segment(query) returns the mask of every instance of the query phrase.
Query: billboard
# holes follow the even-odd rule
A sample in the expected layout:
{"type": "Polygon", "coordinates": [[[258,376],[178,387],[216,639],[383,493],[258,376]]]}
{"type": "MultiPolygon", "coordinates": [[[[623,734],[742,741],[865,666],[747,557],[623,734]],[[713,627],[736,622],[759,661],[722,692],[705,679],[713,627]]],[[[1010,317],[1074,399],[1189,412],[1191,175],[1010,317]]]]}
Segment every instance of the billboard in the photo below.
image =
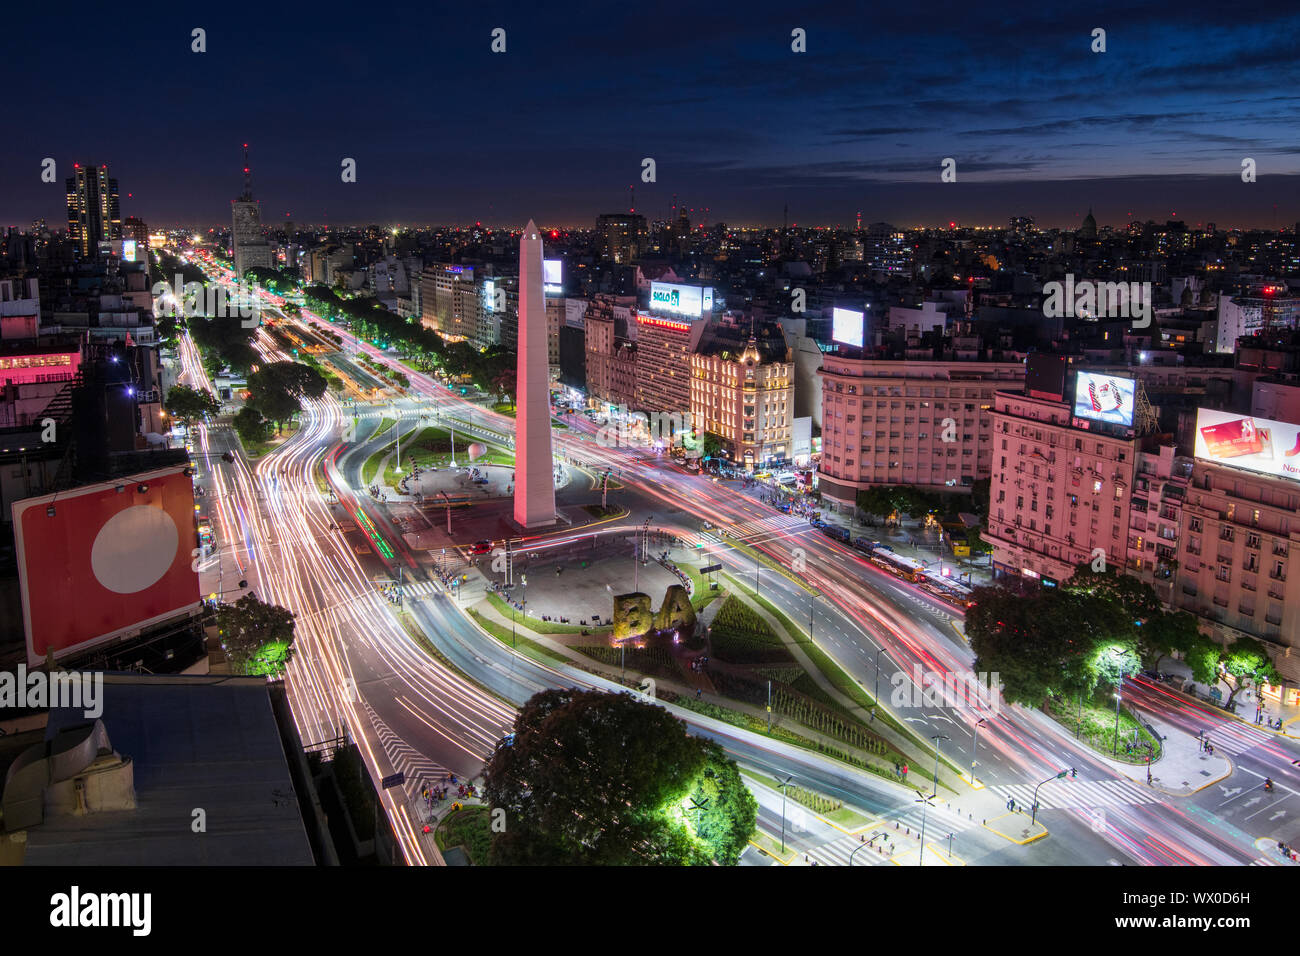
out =
{"type": "Polygon", "coordinates": [[[713,288],[672,284],[655,281],[652,285],[649,305],[652,312],[668,313],[696,318],[713,311],[713,288]]]}
{"type": "Polygon", "coordinates": [[[543,263],[543,275],[544,291],[550,293],[558,293],[562,291],[562,260],[545,259],[543,263]]]}
{"type": "Polygon", "coordinates": [[[1200,408],[1197,414],[1194,454],[1196,458],[1265,475],[1300,481],[1300,425],[1232,413],[1200,408]]]}
{"type": "Polygon", "coordinates": [[[56,658],[131,634],[138,629],[195,611],[200,607],[199,577],[194,568],[196,533],[192,480],[179,465],[13,503],[13,517],[28,660],[34,665],[43,662],[51,650],[56,658]]]}
{"type": "Polygon", "coordinates": [[[1078,371],[1076,379],[1074,407],[1073,414],[1078,417],[1132,428],[1134,418],[1135,396],[1135,379],[1083,371],[1078,371]]]}
{"type": "Polygon", "coordinates": [[[835,307],[833,311],[832,340],[861,349],[864,345],[864,312],[835,307]]]}
{"type": "Polygon", "coordinates": [[[1042,398],[1059,401],[1064,397],[1067,360],[1065,356],[1046,353],[1035,353],[1027,356],[1026,367],[1025,394],[1031,397],[1042,398]]]}
{"type": "Polygon", "coordinates": [[[494,280],[489,279],[484,281],[483,288],[483,305],[485,310],[489,312],[495,311],[495,298],[496,292],[494,280]]]}

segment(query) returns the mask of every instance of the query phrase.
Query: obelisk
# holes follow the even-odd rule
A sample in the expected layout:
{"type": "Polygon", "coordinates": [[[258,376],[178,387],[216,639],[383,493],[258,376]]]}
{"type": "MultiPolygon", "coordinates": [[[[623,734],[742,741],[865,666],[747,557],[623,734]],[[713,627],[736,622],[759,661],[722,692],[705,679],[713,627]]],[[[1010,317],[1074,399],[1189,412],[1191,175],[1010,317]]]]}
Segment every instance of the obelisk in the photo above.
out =
{"type": "Polygon", "coordinates": [[[516,403],[516,481],[514,493],[514,518],[517,524],[529,528],[554,525],[556,518],[549,393],[548,336],[543,281],[543,244],[535,223],[530,219],[520,239],[519,288],[516,403]]]}

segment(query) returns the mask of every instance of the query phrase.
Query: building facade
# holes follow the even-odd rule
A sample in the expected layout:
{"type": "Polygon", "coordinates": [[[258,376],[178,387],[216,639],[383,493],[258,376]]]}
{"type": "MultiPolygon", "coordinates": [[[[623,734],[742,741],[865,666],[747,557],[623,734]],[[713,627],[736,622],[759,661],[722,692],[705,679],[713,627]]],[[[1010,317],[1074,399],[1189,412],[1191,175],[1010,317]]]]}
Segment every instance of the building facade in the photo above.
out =
{"type": "Polygon", "coordinates": [[[757,339],[751,336],[741,350],[736,350],[727,343],[705,343],[691,358],[690,404],[691,422],[696,429],[718,436],[730,460],[749,469],[763,468],[792,459],[792,424],[794,413],[793,367],[780,339],[781,349],[761,348],[757,339]]]}
{"type": "Polygon", "coordinates": [[[903,484],[935,489],[968,487],[991,474],[993,451],[992,411],[995,392],[1023,381],[1025,367],[1020,363],[909,361],[859,359],[827,354],[821,363],[822,447],[819,484],[823,496],[840,508],[854,508],[857,492],[876,484],[903,484]]]}
{"type": "Polygon", "coordinates": [[[111,178],[106,163],[99,166],[74,164],[74,175],[65,180],[66,192],[68,231],[83,257],[90,257],[96,253],[100,241],[122,238],[117,178],[111,178]]]}

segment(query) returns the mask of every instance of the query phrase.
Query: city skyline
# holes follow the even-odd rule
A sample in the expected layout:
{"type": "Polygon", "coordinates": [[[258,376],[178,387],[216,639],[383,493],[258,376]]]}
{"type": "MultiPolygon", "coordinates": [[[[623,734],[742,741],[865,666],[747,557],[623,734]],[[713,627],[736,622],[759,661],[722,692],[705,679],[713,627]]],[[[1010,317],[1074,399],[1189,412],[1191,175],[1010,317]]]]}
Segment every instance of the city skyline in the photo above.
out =
{"type": "MultiPolygon", "coordinates": [[[[650,219],[667,218],[675,201],[708,222],[781,224],[840,225],[884,220],[902,226],[998,221],[1028,215],[1044,226],[1076,226],[1091,208],[1100,224],[1168,218],[1233,227],[1277,228],[1294,222],[1300,159],[1286,135],[1297,117],[1296,73],[1286,47],[1300,14],[1280,6],[1247,24],[1205,2],[1184,6],[1177,23],[1160,13],[1106,4],[1083,17],[1061,19],[1005,4],[933,15],[885,10],[864,21],[828,7],[796,11],[763,3],[746,19],[693,10],[690,21],[643,22],[627,12],[561,19],[538,10],[476,15],[446,26],[429,13],[405,16],[399,33],[388,19],[355,17],[347,36],[319,34],[272,10],[246,32],[231,13],[201,22],[187,13],[165,13],[146,47],[122,27],[106,26],[102,42],[152,61],[148,103],[166,125],[150,136],[128,105],[94,112],[76,125],[62,121],[78,94],[75,78],[38,69],[51,48],[23,47],[11,56],[27,149],[3,158],[0,225],[58,220],[63,197],[39,179],[42,159],[55,158],[60,181],[74,162],[108,163],[123,185],[122,212],[160,225],[203,226],[220,221],[242,186],[241,144],[251,144],[254,189],[266,222],[389,223],[582,224],[632,205],[650,219]],[[958,181],[940,183],[940,163],[955,158],[958,181]],[[225,61],[268,65],[230,78],[225,61]],[[1242,159],[1256,160],[1257,182],[1241,182],[1242,159]],[[206,29],[204,54],[190,51],[194,27],[206,29]],[[357,182],[342,182],[340,164],[355,158],[357,182]],[[792,52],[794,29],[806,30],[807,53],[792,52]],[[656,160],[656,182],[641,181],[641,162],[656,160]],[[505,29],[505,53],[490,52],[495,28],[505,29]],[[1106,53],[1090,50],[1097,27],[1106,30],[1106,53]],[[157,37],[175,34],[175,48],[159,49],[157,37]],[[212,116],[195,115],[195,103],[211,104],[212,116]]],[[[22,10],[15,35],[56,36],[40,10],[22,10]]]]}

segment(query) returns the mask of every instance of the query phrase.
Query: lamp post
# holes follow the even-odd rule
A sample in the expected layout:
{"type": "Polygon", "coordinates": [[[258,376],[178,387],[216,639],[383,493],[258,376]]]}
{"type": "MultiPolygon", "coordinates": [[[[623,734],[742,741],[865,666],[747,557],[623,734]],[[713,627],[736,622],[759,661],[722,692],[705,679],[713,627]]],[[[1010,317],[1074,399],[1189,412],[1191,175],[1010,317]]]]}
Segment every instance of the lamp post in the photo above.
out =
{"type": "Polygon", "coordinates": [[[972,786],[974,787],[976,783],[976,760],[977,752],[978,734],[980,727],[987,723],[987,718],[980,717],[975,724],[971,768],[972,786]]]}
{"type": "Polygon", "coordinates": [[[927,813],[928,808],[932,803],[934,797],[917,790],[918,798],[915,802],[922,804],[922,818],[920,836],[920,848],[918,858],[918,866],[923,865],[923,857],[925,846],[925,832],[927,813]]]}
{"type": "Polygon", "coordinates": [[[1114,694],[1116,703],[1115,724],[1113,755],[1117,757],[1118,745],[1118,736],[1121,694],[1118,690],[1114,694]]]}
{"type": "Polygon", "coordinates": [[[934,743],[935,755],[934,783],[932,797],[937,797],[937,773],[939,758],[939,752],[938,741],[952,739],[946,735],[933,735],[931,738],[934,743]]]}
{"type": "Polygon", "coordinates": [[[793,775],[787,775],[785,779],[777,778],[779,788],[782,792],[782,816],[781,839],[781,852],[785,853],[785,831],[786,809],[786,799],[788,788],[794,779],[793,775]]]}
{"type": "Polygon", "coordinates": [[[883,645],[877,649],[875,657],[875,682],[873,696],[872,718],[874,721],[874,716],[877,705],[878,707],[879,693],[880,661],[880,655],[883,650],[883,645]]]}

